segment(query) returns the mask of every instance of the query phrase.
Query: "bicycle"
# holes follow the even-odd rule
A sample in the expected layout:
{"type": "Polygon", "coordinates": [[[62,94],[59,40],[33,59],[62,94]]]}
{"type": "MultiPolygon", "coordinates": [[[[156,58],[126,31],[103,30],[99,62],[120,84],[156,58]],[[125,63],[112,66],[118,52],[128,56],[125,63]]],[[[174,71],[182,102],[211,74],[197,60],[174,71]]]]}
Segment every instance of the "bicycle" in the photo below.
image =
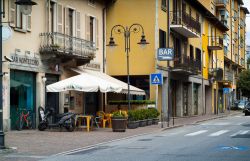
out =
{"type": "Polygon", "coordinates": [[[18,111],[18,117],[16,122],[16,126],[17,130],[22,130],[24,127],[28,129],[32,128],[32,121],[30,113],[30,110],[23,109],[22,111],[21,109],[19,113],[18,111]]]}

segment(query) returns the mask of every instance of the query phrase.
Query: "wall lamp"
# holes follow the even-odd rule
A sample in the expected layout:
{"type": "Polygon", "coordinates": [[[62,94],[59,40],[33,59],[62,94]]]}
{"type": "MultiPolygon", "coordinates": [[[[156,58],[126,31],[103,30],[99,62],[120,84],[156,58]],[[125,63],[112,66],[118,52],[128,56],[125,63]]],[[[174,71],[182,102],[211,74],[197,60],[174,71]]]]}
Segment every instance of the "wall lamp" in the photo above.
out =
{"type": "Polygon", "coordinates": [[[9,75],[9,73],[8,72],[4,72],[0,74],[1,77],[8,77],[9,75]]]}
{"type": "Polygon", "coordinates": [[[48,80],[47,79],[45,76],[42,76],[42,80],[44,83],[48,80]]]}

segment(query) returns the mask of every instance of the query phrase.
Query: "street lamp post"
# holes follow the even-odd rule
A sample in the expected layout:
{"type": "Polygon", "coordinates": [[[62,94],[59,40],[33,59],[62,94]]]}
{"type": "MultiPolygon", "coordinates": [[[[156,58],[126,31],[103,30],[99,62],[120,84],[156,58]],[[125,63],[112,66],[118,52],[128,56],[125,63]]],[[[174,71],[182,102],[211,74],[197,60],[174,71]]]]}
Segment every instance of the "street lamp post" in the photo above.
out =
{"type": "Polygon", "coordinates": [[[108,46],[112,48],[116,47],[117,45],[114,40],[113,36],[113,32],[117,34],[121,34],[122,33],[124,34],[125,46],[125,51],[127,58],[127,79],[128,91],[127,95],[128,99],[128,110],[130,110],[130,82],[129,65],[129,61],[130,43],[130,37],[131,33],[139,33],[141,30],[141,34],[142,33],[140,42],[136,43],[138,44],[143,48],[148,44],[150,44],[146,41],[144,33],[144,29],[143,29],[142,25],[136,23],[134,24],[133,24],[129,27],[125,26],[125,27],[121,25],[116,25],[112,27],[111,32],[110,40],[108,46]]]}
{"type": "MultiPolygon", "coordinates": [[[[2,63],[5,62],[5,61],[2,61],[2,16],[5,17],[5,10],[4,12],[5,4],[5,0],[0,0],[0,64],[0,91],[1,89],[0,94],[0,149],[4,149],[5,147],[5,142],[3,128],[3,113],[2,90],[3,85],[2,78],[3,75],[2,70],[2,63]]],[[[22,9],[21,10],[22,13],[25,14],[30,14],[31,12],[31,7],[32,5],[36,5],[36,3],[31,0],[18,0],[19,1],[15,2],[17,4],[15,5],[20,5],[22,9]]],[[[6,61],[8,61],[12,61],[6,57],[5,56],[6,61]]]]}

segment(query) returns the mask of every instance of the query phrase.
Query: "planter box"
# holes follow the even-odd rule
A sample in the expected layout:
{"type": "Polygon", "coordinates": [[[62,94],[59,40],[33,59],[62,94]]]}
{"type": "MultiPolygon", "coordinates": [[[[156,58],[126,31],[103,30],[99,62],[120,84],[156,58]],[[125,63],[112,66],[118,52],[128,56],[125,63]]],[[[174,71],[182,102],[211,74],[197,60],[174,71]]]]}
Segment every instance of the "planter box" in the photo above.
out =
{"type": "Polygon", "coordinates": [[[147,125],[147,120],[140,120],[139,125],[139,127],[143,127],[147,125]]]}
{"type": "Polygon", "coordinates": [[[112,128],[113,132],[125,132],[126,130],[127,122],[127,118],[123,117],[117,117],[113,118],[112,116],[112,128]]]}
{"type": "Polygon", "coordinates": [[[158,118],[154,118],[152,121],[152,122],[153,125],[157,125],[159,121],[159,119],[158,118]]]}
{"type": "Polygon", "coordinates": [[[147,125],[152,125],[153,120],[151,119],[147,119],[147,125]]]}
{"type": "Polygon", "coordinates": [[[130,129],[134,129],[139,127],[139,121],[128,121],[127,128],[130,129]]]}

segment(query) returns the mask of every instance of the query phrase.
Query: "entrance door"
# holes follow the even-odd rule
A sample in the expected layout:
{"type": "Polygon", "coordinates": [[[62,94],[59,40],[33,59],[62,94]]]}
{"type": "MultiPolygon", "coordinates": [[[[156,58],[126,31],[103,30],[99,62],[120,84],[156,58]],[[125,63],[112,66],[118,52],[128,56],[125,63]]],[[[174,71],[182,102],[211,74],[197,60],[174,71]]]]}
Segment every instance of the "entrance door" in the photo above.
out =
{"type": "MultiPolygon", "coordinates": [[[[46,92],[45,98],[46,100],[46,107],[44,108],[53,108],[56,115],[57,114],[59,113],[59,93],[57,92],[46,92]]],[[[58,75],[46,74],[47,81],[46,82],[46,86],[48,85],[59,81],[59,79],[58,75]]],[[[54,118],[52,118],[52,122],[55,123],[56,119],[54,118]]]]}
{"type": "Polygon", "coordinates": [[[185,83],[183,85],[183,114],[184,116],[188,116],[188,85],[189,84],[185,83]]]}
{"type": "Polygon", "coordinates": [[[11,125],[11,129],[15,130],[16,128],[17,119],[19,114],[22,110],[29,110],[32,118],[32,126],[34,129],[35,125],[35,120],[36,114],[35,116],[36,110],[35,110],[36,105],[35,101],[36,95],[36,80],[35,78],[36,74],[32,72],[28,72],[15,70],[11,70],[10,73],[10,113],[11,125]]]}
{"type": "Polygon", "coordinates": [[[99,93],[97,92],[88,92],[90,93],[85,93],[85,106],[84,108],[85,114],[94,115],[96,115],[96,113],[98,109],[99,103],[99,98],[98,100],[99,93]]]}
{"type": "Polygon", "coordinates": [[[193,88],[194,92],[194,95],[193,93],[194,99],[193,97],[194,101],[194,115],[198,115],[198,85],[196,84],[194,84],[194,90],[193,88]]]}

